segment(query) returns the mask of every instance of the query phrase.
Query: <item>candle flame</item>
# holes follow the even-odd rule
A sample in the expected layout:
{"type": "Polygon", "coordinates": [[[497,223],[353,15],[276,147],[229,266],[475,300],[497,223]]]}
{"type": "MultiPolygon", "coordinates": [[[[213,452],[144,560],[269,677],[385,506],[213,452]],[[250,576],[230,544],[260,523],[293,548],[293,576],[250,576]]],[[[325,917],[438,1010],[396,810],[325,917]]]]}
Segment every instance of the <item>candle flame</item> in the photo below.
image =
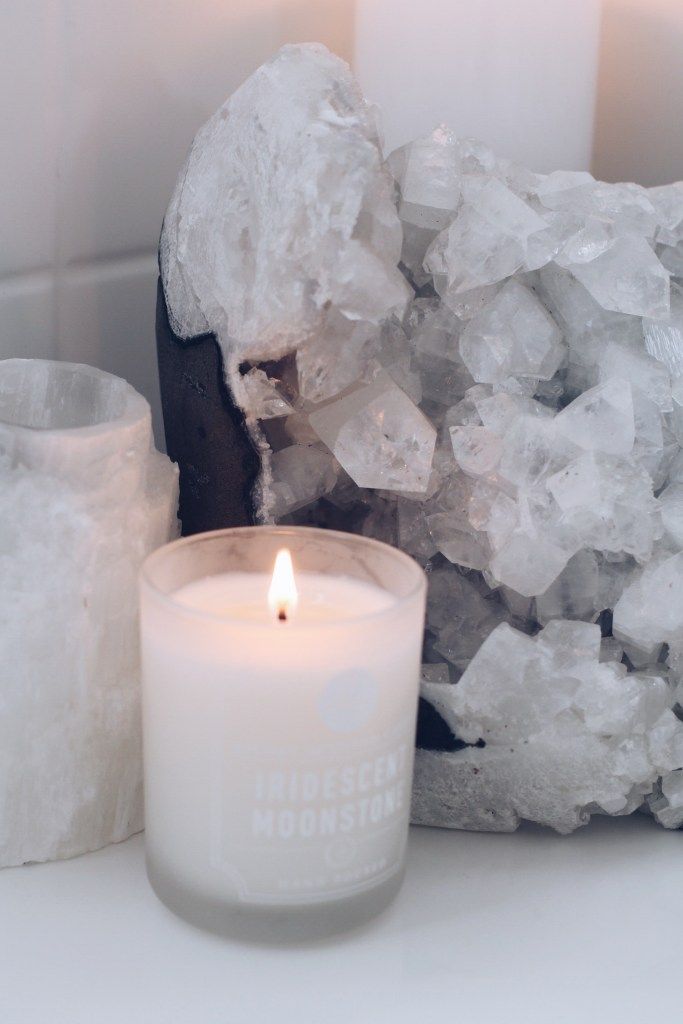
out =
{"type": "Polygon", "coordinates": [[[268,593],[268,603],[271,610],[280,621],[285,621],[291,617],[295,610],[298,602],[298,594],[295,581],[291,555],[288,549],[282,549],[277,553],[270,587],[268,593]]]}

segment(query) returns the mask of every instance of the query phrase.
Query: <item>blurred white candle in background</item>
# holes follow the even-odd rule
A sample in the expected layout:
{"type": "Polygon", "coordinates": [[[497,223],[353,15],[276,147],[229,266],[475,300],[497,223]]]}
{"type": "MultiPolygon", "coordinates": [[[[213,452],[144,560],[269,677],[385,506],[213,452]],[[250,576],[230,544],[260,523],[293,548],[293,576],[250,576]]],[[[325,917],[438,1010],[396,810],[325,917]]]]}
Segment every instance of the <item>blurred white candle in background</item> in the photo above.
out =
{"type": "Polygon", "coordinates": [[[491,145],[497,152],[539,170],[589,168],[592,144],[599,27],[599,0],[495,0],[474,3],[457,0],[359,0],[356,13],[354,66],[366,95],[382,108],[387,152],[444,121],[458,134],[476,136],[491,145]]]}
{"type": "Polygon", "coordinates": [[[603,7],[594,158],[595,174],[607,180],[633,180],[649,187],[683,179],[683,0],[604,0],[603,7]]]}

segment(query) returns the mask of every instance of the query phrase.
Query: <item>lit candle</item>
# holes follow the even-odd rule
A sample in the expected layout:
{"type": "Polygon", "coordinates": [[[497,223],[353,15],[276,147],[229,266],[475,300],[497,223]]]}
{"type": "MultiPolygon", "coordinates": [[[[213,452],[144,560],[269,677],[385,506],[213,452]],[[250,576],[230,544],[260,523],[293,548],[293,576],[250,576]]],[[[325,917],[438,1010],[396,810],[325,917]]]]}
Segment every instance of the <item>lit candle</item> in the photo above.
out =
{"type": "Polygon", "coordinates": [[[312,529],[255,527],[194,536],[163,548],[148,559],[142,573],[142,622],[147,872],[158,895],[180,915],[221,932],[271,938],[313,936],[351,926],[381,910],[398,889],[402,877],[408,821],[425,592],[423,571],[402,552],[366,538],[312,529]]]}

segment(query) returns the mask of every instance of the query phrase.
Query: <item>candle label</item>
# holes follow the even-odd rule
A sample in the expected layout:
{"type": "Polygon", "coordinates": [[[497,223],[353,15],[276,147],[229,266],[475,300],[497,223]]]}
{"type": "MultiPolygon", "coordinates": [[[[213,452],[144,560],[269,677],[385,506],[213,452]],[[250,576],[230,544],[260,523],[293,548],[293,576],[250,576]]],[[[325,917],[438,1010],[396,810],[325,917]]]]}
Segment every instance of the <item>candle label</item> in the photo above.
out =
{"type": "Polygon", "coordinates": [[[223,785],[215,796],[212,862],[233,879],[241,899],[250,902],[302,903],[348,897],[391,877],[400,867],[403,856],[412,777],[414,714],[407,715],[392,731],[360,737],[349,737],[374,710],[377,695],[357,682],[354,688],[359,701],[349,703],[340,686],[328,687],[318,702],[318,711],[333,736],[318,747],[276,747],[265,750],[236,743],[221,757],[223,785]]]}

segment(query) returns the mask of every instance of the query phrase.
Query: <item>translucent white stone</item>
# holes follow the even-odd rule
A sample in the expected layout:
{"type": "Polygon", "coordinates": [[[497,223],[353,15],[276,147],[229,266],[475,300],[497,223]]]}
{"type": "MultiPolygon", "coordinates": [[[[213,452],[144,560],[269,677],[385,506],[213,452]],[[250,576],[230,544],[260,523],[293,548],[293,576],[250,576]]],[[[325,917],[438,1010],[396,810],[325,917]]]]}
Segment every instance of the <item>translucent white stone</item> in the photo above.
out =
{"type": "MultiPolygon", "coordinates": [[[[547,675],[552,665],[552,647],[548,655],[538,641],[502,623],[486,640],[464,674],[452,696],[452,704],[458,727],[458,734],[467,742],[473,743],[482,738],[487,744],[513,743],[535,734],[549,720],[569,709],[580,682],[575,676],[557,677],[551,687],[547,675]],[[505,665],[504,681],[500,668],[505,665]]],[[[597,635],[599,645],[599,628],[592,627],[597,635]]]]}
{"type": "Polygon", "coordinates": [[[657,247],[657,254],[660,261],[667,271],[674,277],[679,278],[683,278],[683,242],[679,241],[675,244],[670,246],[666,245],[661,245],[657,247]]]}
{"type": "Polygon", "coordinates": [[[495,579],[526,597],[532,597],[544,593],[566,566],[571,553],[544,537],[516,530],[504,544],[495,552],[490,562],[490,568],[495,579]]]}
{"type": "Polygon", "coordinates": [[[575,264],[589,263],[606,252],[613,246],[615,239],[615,234],[613,226],[601,218],[589,218],[579,227],[580,222],[574,221],[568,229],[569,237],[558,247],[558,251],[554,258],[560,266],[570,269],[575,264]]]}
{"type": "Polygon", "coordinates": [[[310,417],[312,427],[358,486],[399,491],[427,491],[437,430],[386,374],[382,374],[372,383],[315,411],[310,417]]]}
{"type": "MultiPolygon", "coordinates": [[[[456,685],[427,685],[425,695],[459,738],[471,744],[484,740],[484,748],[471,746],[454,753],[417,750],[412,819],[458,828],[512,831],[522,819],[545,824],[565,833],[587,823],[592,812],[601,811],[613,814],[631,813],[664,771],[666,781],[683,759],[683,727],[671,710],[673,695],[663,678],[626,672],[625,667],[613,661],[600,663],[600,628],[589,623],[554,621],[533,639],[501,623],[486,639],[456,685]]],[[[673,806],[680,802],[678,779],[667,784],[673,806]]]]}
{"type": "Polygon", "coordinates": [[[669,275],[655,255],[650,245],[642,238],[635,236],[619,237],[606,252],[589,262],[572,264],[572,272],[601,306],[608,310],[656,319],[663,319],[669,317],[669,275]]]}
{"type": "Polygon", "coordinates": [[[564,513],[584,508],[602,512],[605,499],[604,475],[601,471],[602,464],[593,452],[586,452],[547,479],[547,488],[564,513]]]}
{"type": "Polygon", "coordinates": [[[410,554],[424,565],[437,553],[438,548],[430,533],[425,512],[421,505],[413,501],[400,501],[397,509],[398,529],[398,541],[401,548],[410,554]]]}
{"type": "Polygon", "coordinates": [[[299,345],[296,356],[299,390],[302,398],[311,402],[319,402],[332,397],[361,379],[368,368],[379,344],[379,331],[376,325],[361,321],[351,321],[332,309],[326,316],[319,332],[299,345]]]}
{"type": "Polygon", "coordinates": [[[557,444],[557,436],[554,426],[554,421],[523,413],[511,423],[503,438],[503,450],[498,466],[498,472],[505,480],[521,488],[526,488],[532,486],[562,463],[563,451],[557,444]]]}
{"type": "Polygon", "coordinates": [[[683,222],[683,182],[677,182],[670,185],[659,186],[648,189],[648,197],[657,211],[659,223],[658,238],[665,236],[674,243],[679,236],[683,222]]]}
{"type": "Polygon", "coordinates": [[[477,476],[483,475],[493,471],[498,463],[502,453],[502,438],[485,427],[481,426],[455,426],[450,428],[450,435],[455,459],[464,472],[477,476]]]}
{"type": "MultiPolygon", "coordinates": [[[[553,263],[541,268],[538,276],[537,289],[540,297],[562,329],[565,341],[568,345],[570,366],[592,367],[596,364],[605,344],[613,339],[625,343],[632,341],[635,346],[642,345],[642,321],[638,318],[604,309],[571,274],[553,263]]],[[[595,382],[591,377],[589,384],[581,384],[582,389],[595,382]]]]}
{"type": "Polygon", "coordinates": [[[475,385],[467,390],[463,398],[448,409],[443,416],[443,427],[449,429],[453,426],[482,425],[482,420],[478,408],[478,399],[491,397],[491,388],[484,385],[475,385]]]}
{"type": "Polygon", "coordinates": [[[293,410],[291,405],[280,393],[277,388],[279,381],[268,378],[264,371],[253,367],[242,377],[241,382],[250,413],[258,420],[267,420],[289,415],[293,410]]]}
{"type": "Polygon", "coordinates": [[[600,629],[595,624],[584,622],[556,620],[548,624],[536,638],[536,643],[552,657],[556,667],[576,669],[577,663],[588,659],[597,660],[600,654],[601,640],[600,629]]]}
{"type": "Polygon", "coordinates": [[[471,387],[473,381],[459,354],[458,341],[461,325],[450,309],[433,299],[417,299],[411,304],[405,324],[409,333],[414,366],[420,376],[423,397],[447,406],[471,387]]]}
{"type": "Polygon", "coordinates": [[[673,285],[671,289],[670,315],[667,320],[654,320],[647,318],[643,318],[643,331],[645,346],[648,353],[664,365],[673,378],[683,375],[683,288],[673,285]]]}
{"type": "Polygon", "coordinates": [[[508,283],[482,311],[469,321],[460,340],[460,353],[473,378],[478,382],[497,383],[510,376],[533,377],[539,379],[550,379],[556,372],[564,356],[564,349],[561,342],[561,332],[549,314],[530,290],[513,280],[508,283]]]}
{"type": "Polygon", "coordinates": [[[377,345],[375,349],[376,367],[383,367],[396,384],[407,394],[416,405],[422,401],[423,389],[419,368],[413,365],[411,345],[403,327],[394,320],[390,320],[384,327],[380,333],[377,345]]]}
{"type": "Polygon", "coordinates": [[[391,176],[383,169],[376,125],[346,64],[317,43],[285,47],[249,77],[197,134],[165,218],[161,246],[162,277],[173,330],[184,338],[210,329],[218,334],[227,356],[270,359],[291,350],[322,329],[330,306],[347,319],[380,322],[393,307],[404,304],[409,290],[397,268],[401,247],[401,226],[392,201],[391,176]]]}
{"type": "Polygon", "coordinates": [[[446,306],[462,321],[467,321],[483,309],[495,297],[500,287],[499,283],[477,287],[463,292],[446,288],[441,297],[446,306]]]}
{"type": "Polygon", "coordinates": [[[426,366],[433,360],[447,361],[455,363],[461,363],[458,343],[461,329],[460,321],[450,310],[435,299],[418,299],[410,305],[406,320],[411,342],[411,347],[418,361],[426,366]]]}
{"type": "Polygon", "coordinates": [[[542,203],[550,209],[576,203],[577,194],[580,195],[580,190],[591,187],[595,180],[590,173],[581,171],[563,171],[559,170],[539,177],[535,191],[542,203]]]}
{"type": "Polygon", "coordinates": [[[462,171],[464,175],[468,176],[497,174],[499,170],[499,163],[493,150],[482,141],[472,137],[466,137],[458,140],[458,149],[460,156],[462,171]]]}
{"type": "Polygon", "coordinates": [[[521,416],[541,417],[547,419],[552,417],[552,410],[538,402],[523,395],[504,393],[482,396],[475,394],[473,389],[471,396],[481,420],[482,424],[494,432],[502,436],[515,422],[521,416]]]}
{"type": "Polygon", "coordinates": [[[89,367],[36,360],[0,361],[0,684],[3,710],[0,720],[0,866],[74,856],[123,839],[143,827],[137,599],[139,567],[145,555],[177,534],[177,468],[153,447],[149,404],[121,379],[89,367]]]}
{"type": "Polygon", "coordinates": [[[633,389],[639,389],[664,412],[672,411],[671,382],[670,375],[665,365],[645,352],[634,351],[616,342],[610,342],[601,354],[598,361],[599,377],[602,382],[614,379],[618,381],[628,380],[633,389]]]}
{"type": "Polygon", "coordinates": [[[527,240],[532,233],[545,228],[545,222],[531,207],[495,178],[463,178],[463,201],[453,222],[435,241],[427,252],[425,266],[432,274],[445,274],[449,287],[461,292],[500,281],[517,271],[524,263],[527,240]]]}
{"type": "Polygon", "coordinates": [[[611,377],[606,382],[587,391],[558,414],[554,421],[554,429],[568,440],[582,448],[612,454],[626,455],[631,452],[635,438],[633,403],[630,386],[627,381],[611,377]]]}
{"type": "Polygon", "coordinates": [[[582,550],[574,555],[548,589],[536,597],[536,617],[541,624],[546,624],[554,619],[586,619],[590,621],[600,609],[599,589],[600,581],[598,560],[594,551],[582,550]]]}
{"type": "MultiPolygon", "coordinates": [[[[683,277],[683,190],[679,184],[655,189],[599,182],[585,172],[534,173],[443,127],[395,152],[383,165],[374,121],[345,65],[319,47],[287,47],[249,80],[198,135],[166,216],[161,265],[173,326],[183,335],[213,330],[223,349],[226,378],[262,460],[256,515],[315,523],[318,507],[324,522],[397,543],[426,566],[431,584],[424,657],[457,679],[495,627],[508,620],[530,635],[547,623],[532,660],[541,677],[572,676],[574,702],[526,745],[523,764],[500,746],[418,758],[416,799],[430,806],[434,820],[505,829],[525,815],[566,829],[585,819],[591,806],[626,814],[644,802],[659,773],[677,772],[666,714],[644,745],[646,715],[631,714],[648,686],[660,711],[661,679],[683,679],[667,618],[657,631],[631,593],[683,547],[679,489],[683,484],[683,370],[680,281],[683,277]],[[554,620],[600,620],[606,630],[616,605],[628,636],[595,642],[570,625],[561,639],[554,620]],[[266,394],[259,360],[281,360],[274,394],[266,394]],[[558,796],[564,773],[576,784],[571,812],[558,796]],[[581,671],[566,670],[573,643],[582,648],[581,671]],[[584,728],[570,758],[564,730],[584,728]],[[245,359],[254,366],[240,387],[239,366],[245,359]],[[600,730],[613,729],[614,746],[608,750],[600,730]],[[555,747],[565,752],[558,766],[550,761],[555,747]],[[280,423],[281,399],[293,406],[280,423]]],[[[667,580],[657,577],[648,598],[660,603],[667,580]]]]}
{"type": "Polygon", "coordinates": [[[659,491],[666,483],[671,470],[672,462],[679,450],[679,445],[671,430],[671,421],[668,416],[663,416],[657,405],[653,402],[641,391],[637,389],[633,391],[636,437],[632,458],[640,466],[647,471],[651,479],[654,491],[659,491]]]}
{"type": "Polygon", "coordinates": [[[427,525],[434,543],[439,551],[451,562],[467,568],[481,570],[487,565],[490,557],[490,548],[485,535],[468,528],[459,518],[445,512],[433,514],[427,518],[427,525]]]}
{"type": "Polygon", "coordinates": [[[607,662],[611,661],[621,663],[623,659],[624,651],[622,644],[615,637],[605,637],[601,640],[600,655],[600,662],[607,662]]]}
{"type": "Polygon", "coordinates": [[[679,769],[668,773],[662,779],[659,793],[648,799],[649,806],[656,820],[666,828],[679,829],[683,824],[683,771],[679,769]]]}
{"type": "Polygon", "coordinates": [[[568,210],[584,216],[588,220],[600,220],[618,225],[621,234],[650,237],[654,235],[658,221],[656,209],[646,189],[633,183],[609,183],[592,180],[589,175],[582,182],[579,176],[584,172],[558,172],[548,177],[536,190],[543,205],[554,210],[568,210]]]}
{"type": "Polygon", "coordinates": [[[515,621],[525,622],[533,617],[533,599],[525,597],[519,594],[515,591],[503,585],[498,585],[497,592],[506,608],[515,621]]]}
{"type": "Polygon", "coordinates": [[[659,494],[659,501],[663,528],[670,541],[678,548],[683,549],[683,483],[672,483],[659,494]]]}
{"type": "Polygon", "coordinates": [[[294,412],[284,420],[284,425],[287,436],[291,441],[297,444],[308,445],[313,445],[318,444],[319,439],[309,422],[308,415],[303,412],[294,412]]]}
{"type": "Polygon", "coordinates": [[[457,676],[463,672],[483,641],[504,618],[504,612],[500,605],[483,597],[471,579],[466,579],[456,571],[442,569],[431,574],[427,617],[428,627],[427,647],[433,656],[444,659],[457,676]]]}
{"type": "Polygon", "coordinates": [[[683,451],[679,447],[669,465],[669,478],[672,483],[683,483],[683,451]]]}
{"type": "Polygon", "coordinates": [[[641,562],[646,562],[652,555],[655,541],[661,536],[658,514],[658,504],[652,493],[652,482],[647,472],[631,460],[619,459],[599,453],[587,453],[570,464],[564,470],[548,479],[547,486],[563,512],[561,522],[574,538],[577,547],[585,546],[608,552],[631,554],[641,562]]]}
{"type": "Polygon", "coordinates": [[[308,445],[293,445],[280,450],[273,455],[271,462],[272,481],[269,490],[272,499],[268,510],[271,517],[279,519],[311,503],[331,491],[336,483],[338,467],[334,458],[327,452],[308,445]]]}
{"type": "Polygon", "coordinates": [[[544,229],[533,233],[527,241],[523,271],[536,271],[546,266],[549,262],[554,260],[565,265],[564,253],[576,252],[584,256],[587,247],[593,248],[593,238],[584,239],[583,225],[581,218],[569,213],[551,213],[542,209],[537,201],[531,200],[530,205],[538,212],[542,214],[545,224],[544,229]]]}
{"type": "Polygon", "coordinates": [[[414,223],[421,227],[440,230],[447,226],[458,204],[460,197],[461,168],[458,144],[454,133],[444,126],[440,126],[429,134],[393,152],[388,159],[388,165],[400,188],[399,215],[402,221],[414,223]]]}
{"type": "Polygon", "coordinates": [[[485,531],[493,550],[499,550],[519,523],[519,511],[517,503],[508,495],[486,480],[479,480],[473,489],[468,508],[469,521],[476,530],[485,531]]]}
{"type": "Polygon", "coordinates": [[[646,567],[635,581],[628,586],[621,596],[614,609],[614,631],[616,635],[646,650],[654,651],[662,643],[674,642],[683,635],[683,553],[677,553],[659,562],[655,561],[646,567]]]}
{"type": "Polygon", "coordinates": [[[646,670],[650,666],[656,665],[661,649],[659,645],[653,648],[646,649],[637,645],[621,639],[617,637],[623,648],[624,655],[628,660],[628,664],[638,671],[646,670]]]}

